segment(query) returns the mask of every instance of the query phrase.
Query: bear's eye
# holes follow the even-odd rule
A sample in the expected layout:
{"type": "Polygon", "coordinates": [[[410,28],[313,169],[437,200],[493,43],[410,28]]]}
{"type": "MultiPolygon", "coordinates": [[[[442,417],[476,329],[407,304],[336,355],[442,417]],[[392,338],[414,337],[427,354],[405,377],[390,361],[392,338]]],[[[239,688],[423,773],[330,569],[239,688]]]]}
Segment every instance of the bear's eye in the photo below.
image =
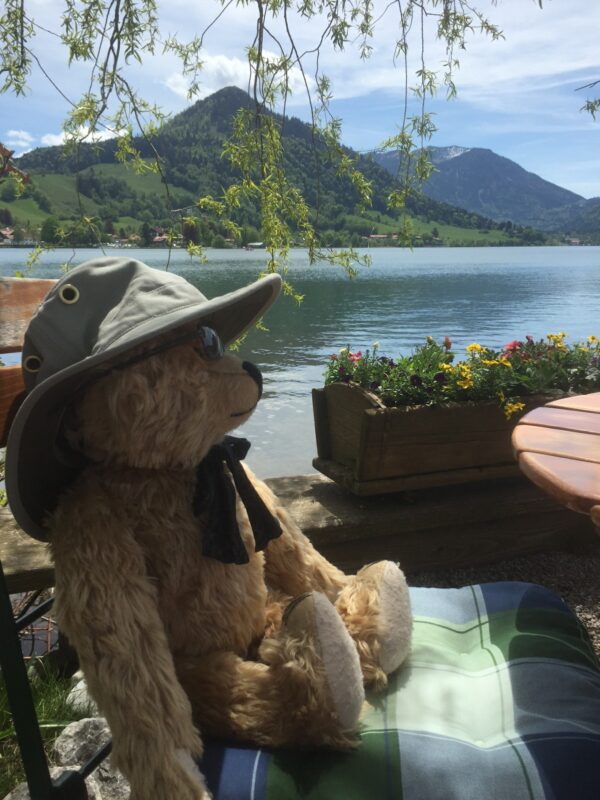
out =
{"type": "Polygon", "coordinates": [[[197,335],[194,344],[199,353],[204,359],[212,361],[217,360],[223,357],[225,350],[224,346],[217,333],[212,328],[205,326],[198,327],[197,335]]]}

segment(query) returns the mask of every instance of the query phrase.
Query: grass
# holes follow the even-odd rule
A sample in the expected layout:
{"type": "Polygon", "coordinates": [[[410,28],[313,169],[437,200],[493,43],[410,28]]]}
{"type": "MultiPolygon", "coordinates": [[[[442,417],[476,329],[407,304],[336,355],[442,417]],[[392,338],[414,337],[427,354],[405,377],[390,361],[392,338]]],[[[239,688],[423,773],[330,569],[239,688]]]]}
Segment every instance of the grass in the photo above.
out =
{"type": "MultiPolygon", "coordinates": [[[[67,697],[71,688],[71,679],[59,677],[51,667],[47,666],[43,659],[36,659],[34,673],[30,681],[35,706],[46,751],[51,762],[52,745],[64,727],[71,722],[89,715],[86,711],[76,712],[67,704],[67,697]]],[[[16,785],[25,780],[24,773],[7,697],[4,681],[0,679],[0,798],[5,797],[16,785]]]]}
{"type": "MultiPolygon", "coordinates": [[[[433,235],[433,230],[437,229],[440,244],[449,245],[482,245],[503,244],[516,241],[514,237],[501,230],[487,230],[463,228],[436,221],[428,221],[407,215],[410,220],[415,236],[433,235]]],[[[346,224],[370,225],[374,234],[390,234],[397,233],[402,226],[401,221],[385,214],[370,210],[361,215],[346,215],[346,224]]]]}
{"type": "MultiPolygon", "coordinates": [[[[142,174],[135,173],[133,169],[120,164],[101,164],[93,166],[94,174],[99,175],[117,178],[123,181],[133,190],[138,193],[157,194],[161,194],[165,197],[165,187],[162,181],[160,174],[151,172],[142,174]]],[[[178,186],[176,190],[180,190],[178,186]]]]}
{"type": "Polygon", "coordinates": [[[94,200],[82,195],[78,196],[76,191],[75,176],[63,174],[46,173],[46,174],[32,174],[35,185],[48,197],[52,204],[52,214],[45,213],[44,218],[52,215],[61,218],[67,218],[74,214],[80,214],[82,209],[84,214],[96,215],[101,207],[94,200]],[[81,210],[79,204],[81,201],[81,210]]]}

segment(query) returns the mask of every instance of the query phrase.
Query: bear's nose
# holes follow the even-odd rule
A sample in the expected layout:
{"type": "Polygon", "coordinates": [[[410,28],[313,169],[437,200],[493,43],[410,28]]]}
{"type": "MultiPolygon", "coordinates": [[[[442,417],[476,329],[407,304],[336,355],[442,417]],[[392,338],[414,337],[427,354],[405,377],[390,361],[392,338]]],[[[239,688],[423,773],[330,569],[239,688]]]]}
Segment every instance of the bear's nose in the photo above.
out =
{"type": "Polygon", "coordinates": [[[257,385],[259,390],[259,400],[262,395],[263,385],[263,380],[262,375],[260,371],[253,363],[246,361],[242,362],[242,368],[247,372],[257,385]]]}

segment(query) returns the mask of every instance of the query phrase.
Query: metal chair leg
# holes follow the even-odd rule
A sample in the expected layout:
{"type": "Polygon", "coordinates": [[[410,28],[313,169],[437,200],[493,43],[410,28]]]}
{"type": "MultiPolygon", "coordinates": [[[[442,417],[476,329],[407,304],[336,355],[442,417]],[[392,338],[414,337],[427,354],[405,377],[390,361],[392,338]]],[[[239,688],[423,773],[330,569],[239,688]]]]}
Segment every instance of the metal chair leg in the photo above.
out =
{"type": "Polygon", "coordinates": [[[51,800],[55,795],[42,740],[25,665],[22,655],[20,641],[2,568],[0,561],[0,638],[2,645],[0,649],[0,663],[7,691],[8,699],[30,793],[31,800],[51,800]]]}

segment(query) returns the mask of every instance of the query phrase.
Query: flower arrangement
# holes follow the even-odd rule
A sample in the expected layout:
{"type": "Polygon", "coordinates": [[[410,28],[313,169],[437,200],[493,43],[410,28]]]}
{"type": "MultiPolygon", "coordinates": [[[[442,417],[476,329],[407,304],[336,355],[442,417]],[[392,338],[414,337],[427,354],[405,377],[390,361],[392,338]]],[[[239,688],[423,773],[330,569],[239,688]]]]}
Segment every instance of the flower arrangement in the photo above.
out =
{"type": "Polygon", "coordinates": [[[410,355],[392,359],[379,353],[379,343],[375,342],[370,350],[353,352],[348,347],[329,357],[324,384],[336,382],[356,383],[378,395],[387,406],[439,405],[456,401],[499,402],[508,418],[525,408],[521,398],[533,395],[563,395],[567,393],[583,393],[600,390],[600,340],[595,336],[589,336],[586,343],[565,344],[566,334],[562,332],[537,340],[527,335],[524,340],[514,340],[498,351],[474,342],[467,347],[467,358],[456,362],[449,337],[445,337],[442,344],[430,337],[410,355]]]}

